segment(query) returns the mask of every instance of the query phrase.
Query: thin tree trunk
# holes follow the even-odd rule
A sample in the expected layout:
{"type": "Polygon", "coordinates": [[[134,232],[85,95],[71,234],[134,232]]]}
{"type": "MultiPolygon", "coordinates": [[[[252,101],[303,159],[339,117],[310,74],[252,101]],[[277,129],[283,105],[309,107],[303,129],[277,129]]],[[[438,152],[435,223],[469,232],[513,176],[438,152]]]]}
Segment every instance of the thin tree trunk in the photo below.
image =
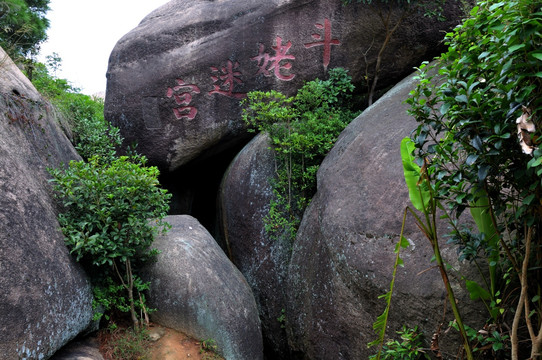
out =
{"type": "Polygon", "coordinates": [[[135,305],[133,293],[133,276],[131,268],[131,263],[129,259],[127,259],[126,262],[126,269],[127,283],[126,287],[127,289],[130,307],[130,312],[131,316],[134,326],[135,329],[139,328],[139,323],[136,312],[135,311],[135,305]]]}
{"type": "MultiPolygon", "coordinates": [[[[511,333],[511,360],[519,360],[519,356],[518,351],[519,346],[518,331],[520,319],[521,319],[524,306],[525,299],[527,295],[528,286],[527,281],[527,275],[530,253],[532,232],[532,228],[530,226],[527,231],[526,241],[525,246],[525,252],[522,267],[521,273],[519,276],[521,287],[520,298],[518,302],[516,310],[513,321],[511,333]]],[[[533,351],[535,346],[533,345],[533,351]]]]}
{"type": "Polygon", "coordinates": [[[382,16],[380,16],[385,28],[386,36],[377,56],[376,64],[375,67],[374,76],[369,94],[368,101],[368,106],[372,106],[377,83],[379,78],[383,53],[387,47],[391,38],[408,13],[410,9],[408,6],[403,12],[400,18],[390,31],[389,27],[389,23],[391,15],[391,8],[388,9],[388,14],[385,20],[382,16]]]}

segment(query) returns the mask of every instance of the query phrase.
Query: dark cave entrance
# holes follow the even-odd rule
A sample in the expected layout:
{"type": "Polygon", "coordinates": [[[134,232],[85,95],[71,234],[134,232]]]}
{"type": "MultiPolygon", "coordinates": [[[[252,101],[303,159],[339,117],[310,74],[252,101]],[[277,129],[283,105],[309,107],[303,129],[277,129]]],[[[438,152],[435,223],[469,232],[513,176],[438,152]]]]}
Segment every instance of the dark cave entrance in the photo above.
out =
{"type": "Polygon", "coordinates": [[[219,235],[220,231],[217,221],[219,217],[218,208],[218,200],[220,185],[228,167],[235,157],[248,142],[251,139],[245,139],[237,144],[212,155],[197,159],[183,166],[179,169],[173,172],[163,172],[160,176],[160,182],[163,188],[167,189],[172,195],[170,203],[170,208],[169,215],[189,215],[197,219],[210,233],[216,240],[219,235]]]}

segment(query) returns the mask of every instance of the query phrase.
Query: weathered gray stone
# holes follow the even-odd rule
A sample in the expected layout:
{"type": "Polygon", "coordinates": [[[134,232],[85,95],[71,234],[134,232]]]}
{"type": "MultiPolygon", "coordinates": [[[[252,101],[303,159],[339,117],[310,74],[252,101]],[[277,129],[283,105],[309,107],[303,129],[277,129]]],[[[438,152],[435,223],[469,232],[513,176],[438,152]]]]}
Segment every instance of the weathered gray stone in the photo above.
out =
{"type": "MultiPolygon", "coordinates": [[[[393,250],[400,233],[404,208],[409,204],[408,193],[404,180],[399,148],[401,139],[409,134],[416,126],[415,120],[406,114],[407,105],[403,103],[416,82],[411,76],[396,86],[357,118],[347,127],[321,166],[318,175],[318,191],[305,214],[294,246],[287,283],[288,289],[287,321],[290,344],[294,350],[304,354],[306,359],[367,359],[372,352],[366,345],[377,338],[371,326],[384,308],[385,302],[377,297],[388,291],[395,258],[393,250]]],[[[442,321],[443,309],[446,293],[438,270],[431,261],[432,251],[427,240],[415,225],[410,217],[406,223],[405,236],[413,244],[401,254],[406,267],[398,269],[388,331],[390,336],[404,324],[412,327],[419,325],[429,339],[442,321]]],[[[472,324],[482,316],[481,304],[473,304],[452,276],[464,318],[472,324]]],[[[457,251],[452,248],[443,248],[443,256],[469,277],[472,273],[468,264],[457,264],[457,251]]],[[[441,346],[451,346],[454,354],[460,344],[448,335],[441,339],[441,346]]]]}
{"type": "Polygon", "coordinates": [[[263,350],[260,323],[254,297],[243,275],[235,268],[215,241],[197,220],[187,215],[169,216],[165,219],[172,225],[172,229],[165,235],[158,236],[152,246],[160,251],[156,262],[144,270],[144,277],[152,281],[148,299],[149,305],[158,310],[151,314],[152,321],[164,326],[178,330],[198,339],[215,339],[219,351],[226,359],[247,360],[263,359],[263,350]]]}
{"type": "Polygon", "coordinates": [[[67,249],[56,218],[56,210],[46,168],[59,166],[79,157],[55,121],[50,106],[0,48],[0,319],[0,359],[43,359],[48,357],[89,326],[92,316],[90,284],[80,266],[74,262],[67,249]]]}
{"type": "Polygon", "coordinates": [[[259,311],[267,357],[281,359],[289,359],[289,352],[284,323],[279,321],[285,308],[285,282],[291,250],[290,240],[271,239],[265,230],[264,218],[267,216],[273,195],[270,179],[275,176],[275,158],[267,135],[259,134],[235,158],[225,174],[220,191],[220,208],[223,248],[227,249],[229,256],[245,277],[253,290],[259,311]]]}
{"type": "Polygon", "coordinates": [[[51,357],[50,360],[105,360],[99,350],[99,342],[96,336],[88,336],[88,337],[78,340],[71,342],[51,357]]]}
{"type": "MultiPolygon", "coordinates": [[[[149,14],[137,27],[119,40],[110,57],[105,105],[105,117],[120,129],[128,145],[137,141],[139,151],[148,156],[151,163],[171,171],[198,157],[211,155],[238,142],[247,135],[240,117],[240,101],[249,91],[274,89],[291,94],[306,81],[325,77],[328,69],[341,66],[347,69],[360,90],[365,84],[366,60],[372,70],[386,33],[377,12],[390,5],[392,23],[401,16],[402,11],[395,3],[366,5],[355,2],[345,7],[341,0],[196,0],[174,0],[149,14]]],[[[422,61],[438,53],[443,30],[449,30],[462,14],[460,0],[447,1],[443,13],[447,21],[424,17],[421,11],[415,11],[406,18],[383,53],[380,86],[389,86],[398,81],[422,61]]]]}

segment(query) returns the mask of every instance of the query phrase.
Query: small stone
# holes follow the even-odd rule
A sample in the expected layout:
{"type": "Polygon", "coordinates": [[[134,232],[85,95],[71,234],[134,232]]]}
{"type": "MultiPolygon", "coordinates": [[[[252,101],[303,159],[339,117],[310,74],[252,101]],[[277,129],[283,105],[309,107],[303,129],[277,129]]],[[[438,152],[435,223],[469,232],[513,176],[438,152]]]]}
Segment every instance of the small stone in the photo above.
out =
{"type": "Polygon", "coordinates": [[[158,328],[153,328],[149,330],[148,335],[149,339],[154,342],[158,341],[159,339],[165,335],[165,329],[160,327],[156,327],[158,328]]]}

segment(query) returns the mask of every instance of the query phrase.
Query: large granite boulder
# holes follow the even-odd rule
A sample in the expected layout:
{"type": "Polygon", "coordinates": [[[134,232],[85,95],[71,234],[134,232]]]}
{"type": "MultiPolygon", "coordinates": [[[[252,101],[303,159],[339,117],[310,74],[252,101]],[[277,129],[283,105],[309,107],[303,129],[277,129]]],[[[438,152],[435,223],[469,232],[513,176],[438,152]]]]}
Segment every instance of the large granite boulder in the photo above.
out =
{"type": "Polygon", "coordinates": [[[71,342],[54,354],[49,360],[104,360],[104,358],[100,352],[100,345],[97,336],[89,336],[84,338],[75,340],[71,342]]]}
{"type": "MultiPolygon", "coordinates": [[[[376,338],[372,325],[384,308],[385,302],[377,297],[388,291],[395,258],[393,250],[401,229],[403,211],[409,203],[408,193],[404,180],[399,148],[401,139],[409,134],[416,126],[415,120],[406,114],[407,105],[403,104],[416,80],[411,76],[396,86],[357,118],[346,128],[318,171],[318,190],[305,214],[294,246],[287,283],[288,300],[287,309],[287,322],[290,344],[293,350],[305,355],[305,359],[367,359],[374,349],[367,349],[367,344],[376,338]]],[[[446,294],[439,271],[431,261],[432,251],[427,240],[410,217],[406,224],[405,235],[412,245],[401,253],[406,265],[398,270],[388,330],[389,337],[404,324],[411,327],[420,326],[428,341],[442,323],[446,294]]],[[[457,278],[452,277],[464,318],[474,327],[484,312],[481,305],[471,302],[457,278]]],[[[443,249],[443,256],[466,276],[473,276],[471,266],[457,263],[457,250],[449,247],[443,249]]],[[[450,340],[452,332],[440,339],[442,347],[451,346],[455,354],[460,344],[456,339],[450,340]]],[[[451,316],[448,304],[446,327],[451,316]]]]}
{"type": "Polygon", "coordinates": [[[166,220],[173,226],[167,234],[158,236],[153,245],[160,252],[156,262],[144,270],[144,277],[152,282],[148,296],[149,305],[158,310],[151,314],[152,321],[164,326],[175,329],[202,340],[215,339],[219,351],[226,359],[245,360],[256,360],[264,358],[260,323],[254,297],[243,275],[238,271],[204,227],[195,219],[188,215],[167,216],[166,220]]]}
{"type": "MultiPolygon", "coordinates": [[[[327,70],[334,67],[346,67],[361,90],[365,83],[366,67],[373,68],[386,32],[379,14],[382,10],[385,19],[389,8],[392,24],[400,18],[403,10],[394,1],[384,5],[379,2],[369,5],[355,2],[345,7],[342,0],[173,0],[150,14],[134,29],[118,41],[110,57],[105,105],[105,117],[121,130],[127,144],[138,143],[138,150],[147,156],[152,164],[171,171],[198,157],[209,156],[237,143],[247,136],[240,116],[240,102],[249,91],[274,89],[291,94],[306,81],[326,77],[327,70]]],[[[451,28],[462,14],[462,2],[458,0],[446,1],[442,14],[447,20],[424,16],[422,11],[413,11],[405,18],[382,54],[382,68],[379,84],[385,86],[396,83],[422,61],[438,53],[442,32],[451,28]]]]}
{"type": "Polygon", "coordinates": [[[226,172],[220,190],[219,202],[220,224],[222,228],[221,245],[227,251],[229,256],[246,278],[253,291],[259,311],[266,355],[278,359],[289,359],[289,351],[284,323],[278,319],[284,319],[286,279],[292,244],[287,239],[271,238],[265,230],[264,218],[268,215],[273,193],[270,181],[275,175],[275,158],[270,145],[269,137],[265,134],[259,134],[237,155],[226,172]]]}
{"type": "Polygon", "coordinates": [[[67,249],[56,217],[57,211],[48,179],[47,167],[57,167],[79,157],[59,127],[50,107],[4,52],[0,49],[0,316],[0,359],[45,359],[89,326],[92,318],[92,297],[90,285],[81,267],[74,262],[67,249]]]}

